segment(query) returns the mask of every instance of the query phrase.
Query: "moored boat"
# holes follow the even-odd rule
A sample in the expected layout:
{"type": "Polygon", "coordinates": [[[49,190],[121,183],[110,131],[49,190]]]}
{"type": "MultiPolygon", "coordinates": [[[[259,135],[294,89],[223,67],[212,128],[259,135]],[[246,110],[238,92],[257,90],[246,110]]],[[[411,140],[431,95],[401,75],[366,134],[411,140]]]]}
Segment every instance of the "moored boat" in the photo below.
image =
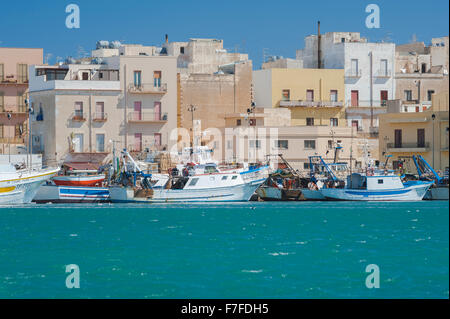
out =
{"type": "Polygon", "coordinates": [[[0,165],[0,204],[23,204],[30,203],[34,197],[40,186],[56,174],[60,170],[56,168],[36,169],[22,169],[18,170],[12,165],[0,165]]]}
{"type": "Polygon", "coordinates": [[[320,191],[325,198],[333,200],[362,201],[413,201],[422,200],[428,190],[434,182],[418,181],[410,181],[403,183],[398,175],[375,175],[371,176],[354,173],[347,177],[347,182],[344,188],[322,188],[320,191]]]}
{"type": "Polygon", "coordinates": [[[101,175],[95,174],[91,175],[85,174],[86,172],[82,172],[74,171],[72,174],[68,175],[56,176],[52,179],[55,184],[59,186],[82,186],[86,187],[89,186],[96,186],[100,185],[105,179],[105,175],[101,175]]]}
{"type": "Polygon", "coordinates": [[[42,185],[38,190],[33,200],[34,202],[41,203],[64,203],[105,202],[109,202],[109,192],[108,188],[104,187],[93,187],[71,186],[66,186],[54,185],[51,184],[47,185],[42,185]]]}

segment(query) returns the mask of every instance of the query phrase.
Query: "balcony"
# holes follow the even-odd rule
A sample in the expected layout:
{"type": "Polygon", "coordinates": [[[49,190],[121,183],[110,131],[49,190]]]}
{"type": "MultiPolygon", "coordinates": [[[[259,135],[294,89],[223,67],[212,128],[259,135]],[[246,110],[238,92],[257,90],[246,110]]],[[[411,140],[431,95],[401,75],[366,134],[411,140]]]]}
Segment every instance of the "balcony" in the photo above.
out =
{"type": "Polygon", "coordinates": [[[6,75],[0,76],[0,83],[3,84],[16,84],[14,85],[21,84],[28,84],[29,80],[27,75],[20,75],[12,74],[8,74],[6,75]]]}
{"type": "Polygon", "coordinates": [[[25,137],[0,137],[0,143],[7,144],[24,144],[25,142],[25,137]]]}
{"type": "Polygon", "coordinates": [[[430,149],[430,143],[428,142],[420,144],[416,142],[417,143],[402,143],[398,144],[394,143],[387,143],[387,151],[393,153],[398,152],[396,153],[411,152],[428,152],[430,149]]]}
{"type": "Polygon", "coordinates": [[[167,113],[151,112],[141,112],[133,111],[128,114],[128,122],[131,123],[166,123],[168,119],[168,117],[167,113]]]}
{"type": "Polygon", "coordinates": [[[72,121],[77,122],[82,122],[86,121],[86,118],[83,112],[81,111],[75,111],[71,116],[72,121]]]}
{"type": "Polygon", "coordinates": [[[163,83],[159,86],[155,86],[154,83],[143,83],[138,85],[132,84],[131,83],[128,87],[128,92],[132,94],[166,94],[167,92],[167,84],[163,83]]]}
{"type": "Polygon", "coordinates": [[[379,78],[388,78],[392,77],[392,73],[391,70],[381,69],[376,72],[375,71],[374,77],[379,78]]]}
{"type": "Polygon", "coordinates": [[[350,78],[359,78],[363,75],[362,74],[361,70],[349,70],[345,72],[345,77],[350,78]]]}
{"type": "Polygon", "coordinates": [[[343,102],[325,101],[317,101],[297,100],[281,100],[280,102],[280,106],[283,107],[342,107],[344,103],[343,102]]]}
{"type": "Polygon", "coordinates": [[[346,104],[347,106],[354,107],[372,107],[370,106],[377,107],[386,107],[387,105],[387,100],[371,100],[373,101],[367,100],[361,100],[353,101],[350,99],[348,99],[346,104]]]}
{"type": "Polygon", "coordinates": [[[93,115],[93,121],[96,122],[106,122],[107,120],[107,113],[101,112],[95,112],[93,115]]]}

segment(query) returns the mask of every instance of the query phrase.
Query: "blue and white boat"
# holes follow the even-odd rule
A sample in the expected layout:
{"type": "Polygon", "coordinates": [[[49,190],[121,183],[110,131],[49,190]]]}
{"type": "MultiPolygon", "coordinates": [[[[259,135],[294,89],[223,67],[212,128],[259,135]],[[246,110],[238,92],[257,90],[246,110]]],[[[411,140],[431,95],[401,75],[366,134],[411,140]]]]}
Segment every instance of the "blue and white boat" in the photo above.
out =
{"type": "Polygon", "coordinates": [[[365,175],[357,173],[353,173],[347,177],[347,181],[345,187],[341,188],[323,188],[320,191],[325,198],[332,200],[361,201],[415,201],[422,200],[426,193],[433,183],[425,181],[410,181],[403,183],[399,176],[391,174],[389,175],[365,175]]]}
{"type": "Polygon", "coordinates": [[[52,184],[41,185],[33,199],[34,202],[41,203],[83,203],[104,202],[108,202],[110,199],[109,189],[105,187],[93,187],[71,186],[60,186],[52,184]]]}

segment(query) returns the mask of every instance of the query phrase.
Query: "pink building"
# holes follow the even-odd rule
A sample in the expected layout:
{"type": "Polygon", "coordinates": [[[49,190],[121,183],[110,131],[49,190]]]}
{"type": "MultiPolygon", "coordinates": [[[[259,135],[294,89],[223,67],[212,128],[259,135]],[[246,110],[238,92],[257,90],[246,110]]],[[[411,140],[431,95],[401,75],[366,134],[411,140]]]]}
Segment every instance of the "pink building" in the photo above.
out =
{"type": "Polygon", "coordinates": [[[43,64],[43,49],[17,48],[6,48],[0,47],[0,154],[4,154],[10,152],[15,153],[16,146],[26,144],[28,127],[27,124],[28,115],[25,103],[28,92],[28,82],[29,78],[28,69],[29,65],[38,64],[43,64]]]}

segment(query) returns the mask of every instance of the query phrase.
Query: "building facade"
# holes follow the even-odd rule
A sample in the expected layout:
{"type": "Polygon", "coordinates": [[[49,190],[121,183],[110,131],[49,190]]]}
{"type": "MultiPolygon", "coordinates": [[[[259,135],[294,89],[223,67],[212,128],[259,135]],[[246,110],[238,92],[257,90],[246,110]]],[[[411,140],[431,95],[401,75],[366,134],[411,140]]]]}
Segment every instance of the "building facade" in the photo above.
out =
{"type": "Polygon", "coordinates": [[[43,60],[43,49],[15,48],[0,48],[0,153],[19,153],[23,151],[28,143],[28,110],[25,102],[27,98],[29,81],[28,66],[34,64],[42,64],[43,60]]]}

